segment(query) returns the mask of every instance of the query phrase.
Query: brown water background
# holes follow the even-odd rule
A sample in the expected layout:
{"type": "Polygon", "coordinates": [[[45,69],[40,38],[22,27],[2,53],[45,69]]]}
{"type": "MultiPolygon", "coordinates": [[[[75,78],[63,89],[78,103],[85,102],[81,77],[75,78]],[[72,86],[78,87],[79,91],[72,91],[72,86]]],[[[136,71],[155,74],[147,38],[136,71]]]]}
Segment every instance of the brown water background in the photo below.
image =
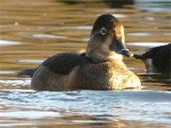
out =
{"type": "Polygon", "coordinates": [[[16,77],[16,72],[22,69],[29,68],[35,68],[47,58],[57,53],[69,51],[77,51],[81,49],[85,49],[89,38],[93,23],[98,15],[106,13],[114,14],[123,24],[125,28],[126,42],[127,47],[134,53],[142,53],[149,48],[170,43],[171,37],[170,0],[135,0],[132,4],[113,7],[109,4],[102,1],[84,1],[72,4],[65,2],[60,2],[56,0],[30,0],[26,1],[22,0],[1,0],[0,3],[0,96],[0,127],[49,127],[47,126],[56,127],[58,126],[63,127],[132,127],[148,126],[157,127],[169,127],[171,101],[170,86],[171,79],[156,75],[147,75],[145,72],[145,67],[142,62],[133,58],[124,58],[124,61],[130,70],[138,74],[142,82],[142,91],[125,91],[121,92],[109,91],[88,91],[54,92],[36,92],[30,89],[30,79],[22,79],[16,77]],[[154,107],[158,106],[158,110],[154,107]]]}

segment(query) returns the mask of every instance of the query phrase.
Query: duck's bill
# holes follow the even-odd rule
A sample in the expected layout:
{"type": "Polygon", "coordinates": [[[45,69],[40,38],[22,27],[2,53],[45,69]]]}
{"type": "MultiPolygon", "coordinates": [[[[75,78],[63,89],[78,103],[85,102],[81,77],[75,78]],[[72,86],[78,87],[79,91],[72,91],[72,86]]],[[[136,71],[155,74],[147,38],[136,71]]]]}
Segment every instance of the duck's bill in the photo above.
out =
{"type": "Polygon", "coordinates": [[[110,50],[114,51],[119,54],[125,55],[125,56],[129,57],[133,56],[132,52],[129,51],[126,47],[124,43],[123,43],[121,38],[114,37],[112,44],[110,46],[110,50]]]}
{"type": "Polygon", "coordinates": [[[133,55],[134,54],[127,49],[123,49],[117,52],[118,53],[124,55],[128,57],[132,57],[133,55]]]}

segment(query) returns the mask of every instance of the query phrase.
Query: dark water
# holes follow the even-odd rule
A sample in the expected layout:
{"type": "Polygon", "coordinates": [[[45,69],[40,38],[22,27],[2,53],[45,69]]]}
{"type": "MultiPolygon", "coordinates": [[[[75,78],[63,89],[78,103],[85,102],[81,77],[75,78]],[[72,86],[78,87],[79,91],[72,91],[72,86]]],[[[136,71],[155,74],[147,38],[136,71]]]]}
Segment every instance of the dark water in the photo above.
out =
{"type": "Polygon", "coordinates": [[[117,17],[125,25],[126,41],[127,47],[134,53],[142,53],[147,49],[151,47],[158,46],[170,43],[171,39],[171,27],[169,7],[171,1],[167,0],[137,0],[133,2],[135,4],[125,5],[121,5],[120,8],[110,8],[111,5],[99,1],[94,2],[90,1],[71,4],[49,0],[31,0],[27,1],[19,0],[1,0],[0,3],[0,87],[0,127],[14,127],[18,128],[29,127],[47,127],[76,128],[82,127],[90,128],[94,127],[103,128],[115,128],[154,127],[170,127],[171,123],[171,106],[170,79],[159,75],[146,75],[144,65],[141,61],[131,58],[124,58],[124,61],[127,65],[129,69],[138,74],[142,82],[142,87],[140,90],[114,91],[80,91],[58,92],[37,92],[30,89],[30,79],[24,79],[16,78],[15,73],[21,69],[37,67],[45,59],[57,53],[68,51],[77,51],[86,47],[87,43],[93,23],[97,16],[104,13],[110,13],[117,17]]]}

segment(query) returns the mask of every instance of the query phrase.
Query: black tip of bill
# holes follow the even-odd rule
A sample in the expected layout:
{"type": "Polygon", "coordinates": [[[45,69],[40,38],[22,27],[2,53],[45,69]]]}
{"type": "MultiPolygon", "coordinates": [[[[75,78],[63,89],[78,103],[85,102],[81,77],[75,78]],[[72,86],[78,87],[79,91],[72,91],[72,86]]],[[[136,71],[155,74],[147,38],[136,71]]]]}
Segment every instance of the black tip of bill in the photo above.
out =
{"type": "Polygon", "coordinates": [[[119,55],[120,54],[124,55],[128,57],[132,57],[133,55],[134,54],[127,49],[123,49],[119,51],[119,55]]]}

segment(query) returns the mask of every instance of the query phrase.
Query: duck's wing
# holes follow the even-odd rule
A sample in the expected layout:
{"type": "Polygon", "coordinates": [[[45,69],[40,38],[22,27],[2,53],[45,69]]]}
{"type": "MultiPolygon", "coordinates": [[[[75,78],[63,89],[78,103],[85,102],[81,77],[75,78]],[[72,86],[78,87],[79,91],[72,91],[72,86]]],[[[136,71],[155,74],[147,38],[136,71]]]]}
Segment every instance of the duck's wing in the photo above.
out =
{"type": "Polygon", "coordinates": [[[69,74],[72,69],[77,66],[84,65],[92,63],[92,61],[86,58],[85,55],[86,54],[81,54],[74,52],[68,52],[64,53],[60,53],[53,56],[48,59],[42,63],[43,66],[52,71],[58,74],[66,75],[69,74]]]}
{"type": "Polygon", "coordinates": [[[53,56],[44,61],[38,68],[33,69],[27,69],[21,70],[21,71],[17,73],[17,77],[22,77],[20,78],[29,77],[33,77],[33,75],[37,69],[42,65],[53,72],[57,73],[58,74],[66,75],[70,73],[71,70],[75,67],[80,65],[84,65],[92,63],[92,61],[85,57],[85,53],[81,54],[74,52],[67,52],[65,53],[60,53],[53,56]]]}

